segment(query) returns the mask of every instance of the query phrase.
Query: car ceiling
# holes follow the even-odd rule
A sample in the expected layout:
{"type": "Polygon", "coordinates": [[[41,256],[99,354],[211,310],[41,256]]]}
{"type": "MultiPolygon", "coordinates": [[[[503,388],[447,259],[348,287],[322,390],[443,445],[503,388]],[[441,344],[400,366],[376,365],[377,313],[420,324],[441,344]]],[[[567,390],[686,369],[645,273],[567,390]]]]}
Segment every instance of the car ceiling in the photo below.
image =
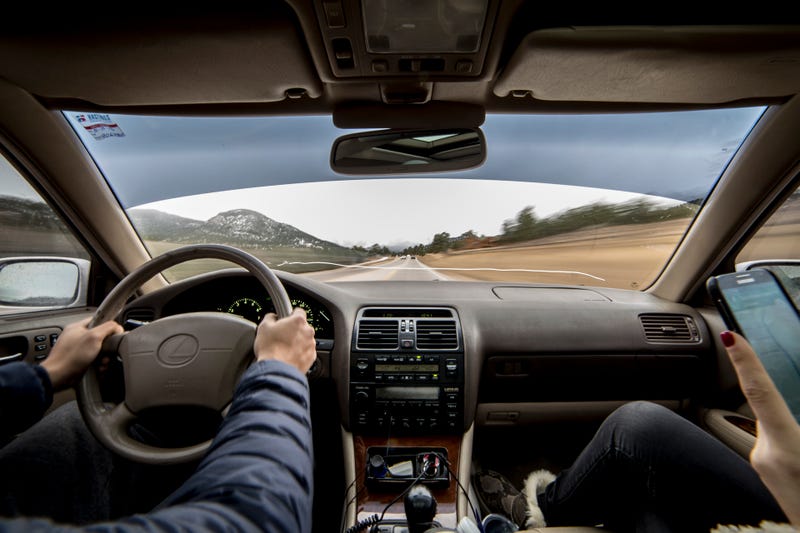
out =
{"type": "MultiPolygon", "coordinates": [[[[490,0],[482,48],[468,59],[473,71],[463,76],[452,70],[449,54],[447,67],[439,72],[391,72],[378,76],[369,69],[376,56],[367,52],[360,25],[351,23],[360,16],[360,3],[343,0],[340,6],[350,24],[345,28],[328,28],[322,5],[339,2],[291,0],[287,2],[234,3],[206,8],[147,10],[147,4],[121,18],[98,11],[90,13],[53,11],[39,16],[6,19],[0,38],[0,77],[45,100],[108,107],[208,106],[212,105],[253,106],[295,113],[327,112],[347,102],[425,102],[432,100],[481,104],[489,111],[526,108],[533,110],[567,106],[578,110],[589,104],[604,103],[612,106],[654,104],[678,106],[786,99],[800,90],[800,26],[761,26],[744,29],[736,24],[713,28],[697,17],[657,23],[658,15],[609,10],[607,6],[571,16],[556,11],[543,15],[534,2],[490,0]],[[349,73],[337,66],[332,40],[345,38],[353,53],[353,67],[349,73]]],[[[397,65],[389,55],[390,70],[397,65]]]]}

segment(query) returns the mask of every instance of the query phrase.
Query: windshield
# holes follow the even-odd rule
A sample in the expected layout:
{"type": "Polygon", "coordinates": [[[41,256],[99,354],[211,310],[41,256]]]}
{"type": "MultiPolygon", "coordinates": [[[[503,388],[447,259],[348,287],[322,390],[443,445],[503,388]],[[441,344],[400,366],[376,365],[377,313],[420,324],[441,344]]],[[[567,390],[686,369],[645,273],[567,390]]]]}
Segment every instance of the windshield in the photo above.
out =
{"type": "MultiPolygon", "coordinates": [[[[487,144],[486,163],[475,169],[432,174],[351,177],[335,173],[328,164],[334,139],[354,131],[336,129],[330,116],[274,117],[181,117],[63,112],[98,165],[152,256],[191,243],[222,243],[237,246],[264,260],[272,268],[311,275],[325,281],[356,280],[479,280],[572,284],[644,289],[658,276],[714,185],[765,108],[761,107],[659,113],[584,115],[488,115],[482,128],[487,144]]],[[[171,280],[230,265],[206,261],[167,272],[171,280]]]]}

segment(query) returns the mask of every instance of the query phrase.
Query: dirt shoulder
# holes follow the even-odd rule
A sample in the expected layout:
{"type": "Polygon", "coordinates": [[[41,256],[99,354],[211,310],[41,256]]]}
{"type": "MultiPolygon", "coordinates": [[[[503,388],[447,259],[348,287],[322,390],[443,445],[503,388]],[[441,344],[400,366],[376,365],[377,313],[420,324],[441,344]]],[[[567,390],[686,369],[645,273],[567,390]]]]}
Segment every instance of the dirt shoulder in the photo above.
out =
{"type": "Polygon", "coordinates": [[[449,278],[458,279],[579,284],[638,289],[650,283],[660,271],[684,233],[690,219],[682,219],[656,223],[587,229],[513,245],[478,250],[454,251],[444,254],[428,254],[418,259],[431,268],[452,268],[457,270],[444,272],[449,278]]]}

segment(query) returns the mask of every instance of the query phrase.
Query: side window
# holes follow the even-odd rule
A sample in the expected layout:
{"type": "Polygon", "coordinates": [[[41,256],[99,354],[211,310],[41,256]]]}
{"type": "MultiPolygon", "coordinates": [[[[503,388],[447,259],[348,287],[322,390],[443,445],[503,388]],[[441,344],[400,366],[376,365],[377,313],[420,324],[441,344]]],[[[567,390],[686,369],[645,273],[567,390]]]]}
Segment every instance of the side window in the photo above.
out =
{"type": "Polygon", "coordinates": [[[800,260],[800,188],[795,191],[758,231],[735,259],[737,264],[753,261],[764,260],[800,260]]]}
{"type": "Polygon", "coordinates": [[[0,315],[30,312],[63,307],[82,306],[86,304],[90,256],[55,213],[10,163],[0,154],[0,315]]]}

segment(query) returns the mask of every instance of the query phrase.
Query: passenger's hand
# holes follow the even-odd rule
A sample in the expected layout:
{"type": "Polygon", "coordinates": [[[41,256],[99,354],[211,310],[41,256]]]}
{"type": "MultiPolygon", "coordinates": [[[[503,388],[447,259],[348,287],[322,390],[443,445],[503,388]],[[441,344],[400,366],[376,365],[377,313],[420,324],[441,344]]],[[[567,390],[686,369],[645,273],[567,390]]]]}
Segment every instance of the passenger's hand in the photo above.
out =
{"type": "Polygon", "coordinates": [[[742,336],[728,331],[721,333],[721,339],[727,350],[738,376],[741,388],[749,404],[757,419],[757,440],[750,456],[751,464],[778,502],[792,524],[796,526],[800,525],[800,427],[751,346],[742,336]]]}
{"type": "Polygon", "coordinates": [[[316,346],[314,336],[314,329],[308,324],[305,311],[296,307],[290,316],[280,319],[273,313],[267,314],[258,327],[254,345],[254,349],[257,360],[280,360],[298,368],[302,373],[306,373],[312,365],[316,358],[316,346]]]}
{"type": "Polygon", "coordinates": [[[71,324],[65,327],[48,357],[40,364],[48,372],[54,391],[59,391],[74,385],[97,356],[99,352],[104,339],[113,334],[119,334],[123,332],[122,326],[112,320],[90,329],[87,327],[92,318],[88,318],[82,321],[71,324]]]}

